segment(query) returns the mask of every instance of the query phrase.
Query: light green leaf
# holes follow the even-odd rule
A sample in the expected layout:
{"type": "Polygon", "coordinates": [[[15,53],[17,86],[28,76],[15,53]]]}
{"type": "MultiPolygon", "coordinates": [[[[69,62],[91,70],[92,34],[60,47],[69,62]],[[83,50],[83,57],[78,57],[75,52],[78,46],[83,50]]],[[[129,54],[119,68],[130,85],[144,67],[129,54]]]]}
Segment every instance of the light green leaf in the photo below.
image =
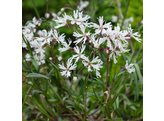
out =
{"type": "Polygon", "coordinates": [[[38,73],[30,73],[25,77],[32,77],[43,78],[48,79],[50,78],[46,76],[38,73]]]}

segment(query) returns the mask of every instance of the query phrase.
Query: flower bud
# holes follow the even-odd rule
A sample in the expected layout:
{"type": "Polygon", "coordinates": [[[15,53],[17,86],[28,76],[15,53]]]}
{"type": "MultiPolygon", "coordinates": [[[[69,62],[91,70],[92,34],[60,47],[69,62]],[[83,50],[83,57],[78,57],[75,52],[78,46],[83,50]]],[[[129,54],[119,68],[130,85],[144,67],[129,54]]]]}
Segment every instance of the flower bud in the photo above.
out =
{"type": "Polygon", "coordinates": [[[94,47],[98,49],[100,45],[98,44],[94,44],[94,47]]]}
{"type": "Polygon", "coordinates": [[[45,13],[45,17],[48,19],[50,16],[50,14],[49,13],[45,13]]]}
{"type": "Polygon", "coordinates": [[[74,76],[73,79],[73,81],[77,81],[77,77],[74,76]]]}
{"type": "Polygon", "coordinates": [[[60,57],[59,55],[58,60],[61,61],[62,59],[61,55],[60,57]]]}
{"type": "Polygon", "coordinates": [[[66,8],[61,8],[61,12],[63,12],[65,9],[66,8]]]}
{"type": "Polygon", "coordinates": [[[52,61],[52,57],[48,57],[50,58],[48,59],[52,61]]]}

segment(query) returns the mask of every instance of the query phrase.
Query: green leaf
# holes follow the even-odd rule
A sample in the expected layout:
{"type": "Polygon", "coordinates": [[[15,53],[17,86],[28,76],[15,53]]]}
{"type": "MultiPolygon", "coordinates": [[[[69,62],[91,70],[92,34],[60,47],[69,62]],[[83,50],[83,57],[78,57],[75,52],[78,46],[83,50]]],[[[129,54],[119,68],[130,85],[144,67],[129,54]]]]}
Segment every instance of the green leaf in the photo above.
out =
{"type": "Polygon", "coordinates": [[[58,121],[63,121],[61,117],[58,117],[58,121]]]}
{"type": "Polygon", "coordinates": [[[30,70],[23,61],[22,63],[22,67],[25,71],[30,72],[30,70]]]}
{"type": "Polygon", "coordinates": [[[91,111],[97,106],[99,102],[95,102],[97,103],[92,103],[87,113],[87,116],[90,112],[91,111]]]}
{"type": "Polygon", "coordinates": [[[55,111],[54,113],[50,106],[45,99],[46,98],[41,97],[41,101],[43,108],[51,114],[51,116],[55,116],[55,111]]]}
{"type": "Polygon", "coordinates": [[[33,86],[33,83],[30,81],[28,81],[27,84],[31,86],[33,86]]]}
{"type": "Polygon", "coordinates": [[[48,79],[50,78],[46,76],[38,73],[30,73],[25,77],[32,77],[43,78],[48,79]]]}
{"type": "Polygon", "coordinates": [[[47,100],[50,102],[56,102],[57,100],[53,98],[47,100]]]}
{"type": "Polygon", "coordinates": [[[35,93],[39,93],[39,94],[44,92],[40,90],[33,90],[32,93],[33,96],[35,93]]]}
{"type": "Polygon", "coordinates": [[[139,68],[138,64],[135,63],[134,65],[136,69],[137,74],[141,84],[141,88],[142,88],[143,82],[143,78],[139,68]]]}
{"type": "Polygon", "coordinates": [[[37,71],[39,70],[39,66],[35,59],[32,58],[31,61],[37,71]]]}
{"type": "Polygon", "coordinates": [[[30,98],[32,101],[43,114],[49,118],[51,118],[51,117],[44,109],[34,97],[30,97],[30,98]]]}
{"type": "Polygon", "coordinates": [[[138,100],[139,94],[138,87],[138,83],[136,71],[132,73],[134,74],[133,75],[135,82],[135,92],[134,95],[135,93],[134,97],[134,101],[138,100]]]}

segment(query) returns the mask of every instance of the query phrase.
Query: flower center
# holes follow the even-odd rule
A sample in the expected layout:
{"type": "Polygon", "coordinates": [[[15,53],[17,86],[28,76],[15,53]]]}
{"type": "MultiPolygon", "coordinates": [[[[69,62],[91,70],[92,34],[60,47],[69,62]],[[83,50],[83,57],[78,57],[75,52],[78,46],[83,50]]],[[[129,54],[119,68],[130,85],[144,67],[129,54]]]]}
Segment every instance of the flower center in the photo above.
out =
{"type": "Polygon", "coordinates": [[[66,71],[69,71],[69,68],[67,68],[66,71]]]}
{"type": "Polygon", "coordinates": [[[102,32],[103,28],[101,25],[99,28],[102,32]]]}
{"type": "Polygon", "coordinates": [[[88,62],[88,67],[90,65],[91,67],[91,63],[89,62],[88,62]]]}
{"type": "Polygon", "coordinates": [[[110,35],[107,35],[107,38],[110,38],[110,35]]]}
{"type": "Polygon", "coordinates": [[[44,39],[48,40],[48,37],[47,37],[44,39]]]}
{"type": "Polygon", "coordinates": [[[75,21],[76,24],[78,22],[76,18],[75,21]]]}
{"type": "Polygon", "coordinates": [[[118,39],[117,35],[115,38],[116,39],[118,39]]]}
{"type": "Polygon", "coordinates": [[[83,35],[84,39],[86,36],[85,32],[83,35]]]}
{"type": "Polygon", "coordinates": [[[82,54],[80,53],[78,55],[80,58],[82,54]]]}

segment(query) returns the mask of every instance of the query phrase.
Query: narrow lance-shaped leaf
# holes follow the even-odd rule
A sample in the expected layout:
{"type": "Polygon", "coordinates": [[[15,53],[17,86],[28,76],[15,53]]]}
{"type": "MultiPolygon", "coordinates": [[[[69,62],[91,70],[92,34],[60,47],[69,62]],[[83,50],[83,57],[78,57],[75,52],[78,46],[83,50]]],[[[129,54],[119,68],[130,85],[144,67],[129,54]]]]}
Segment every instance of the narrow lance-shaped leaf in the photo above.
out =
{"type": "Polygon", "coordinates": [[[46,76],[41,74],[35,73],[30,73],[25,77],[30,77],[43,78],[48,79],[50,78],[46,76]]]}

